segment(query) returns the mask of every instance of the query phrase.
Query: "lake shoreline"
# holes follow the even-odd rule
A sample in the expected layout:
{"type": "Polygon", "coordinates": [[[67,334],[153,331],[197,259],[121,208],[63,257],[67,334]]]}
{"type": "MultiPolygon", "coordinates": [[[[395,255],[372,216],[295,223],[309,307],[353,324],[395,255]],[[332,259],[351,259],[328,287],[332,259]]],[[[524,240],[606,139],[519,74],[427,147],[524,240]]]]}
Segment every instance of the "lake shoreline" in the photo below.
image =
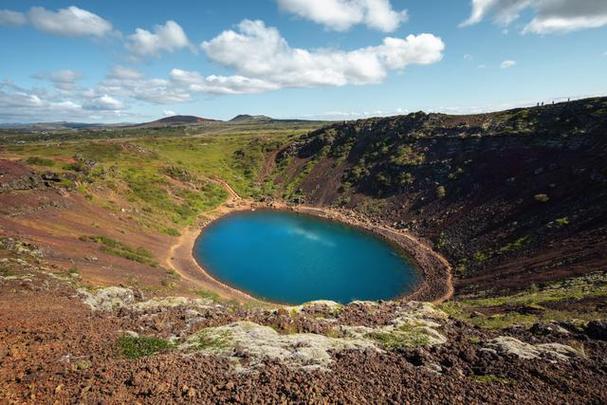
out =
{"type": "Polygon", "coordinates": [[[171,246],[165,262],[172,269],[199,289],[218,295],[222,299],[233,300],[243,303],[252,303],[264,305],[285,306],[289,305],[262,300],[216,279],[196,260],[194,252],[196,241],[208,225],[217,220],[231,214],[257,210],[272,210],[304,214],[354,227],[374,235],[390,243],[413,262],[415,270],[420,274],[418,285],[410,292],[391,300],[394,301],[428,301],[436,303],[442,302],[452,297],[453,293],[451,266],[443,256],[433,250],[429,244],[420,238],[405,231],[397,230],[381,224],[375,223],[350,210],[339,210],[301,205],[290,205],[283,202],[260,203],[243,199],[226,183],[218,180],[229,194],[228,200],[218,208],[209,213],[197,225],[186,228],[175,244],[171,246]]]}

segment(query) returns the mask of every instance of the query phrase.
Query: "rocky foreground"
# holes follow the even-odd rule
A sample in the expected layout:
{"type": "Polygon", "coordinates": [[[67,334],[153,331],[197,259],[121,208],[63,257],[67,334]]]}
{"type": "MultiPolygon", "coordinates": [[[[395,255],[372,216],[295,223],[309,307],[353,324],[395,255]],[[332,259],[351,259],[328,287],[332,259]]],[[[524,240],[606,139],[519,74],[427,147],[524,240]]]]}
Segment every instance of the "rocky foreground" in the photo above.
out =
{"type": "Polygon", "coordinates": [[[605,403],[607,399],[607,322],[547,322],[527,328],[511,327],[499,330],[483,329],[450,317],[440,306],[417,302],[357,302],[344,306],[329,302],[317,302],[298,307],[280,308],[250,307],[198,298],[169,297],[153,298],[138,290],[119,286],[97,289],[83,287],[78,272],[66,272],[45,262],[44,254],[33,245],[7,238],[0,240],[0,402],[12,403],[173,402],[260,402],[435,403],[605,403]]]}

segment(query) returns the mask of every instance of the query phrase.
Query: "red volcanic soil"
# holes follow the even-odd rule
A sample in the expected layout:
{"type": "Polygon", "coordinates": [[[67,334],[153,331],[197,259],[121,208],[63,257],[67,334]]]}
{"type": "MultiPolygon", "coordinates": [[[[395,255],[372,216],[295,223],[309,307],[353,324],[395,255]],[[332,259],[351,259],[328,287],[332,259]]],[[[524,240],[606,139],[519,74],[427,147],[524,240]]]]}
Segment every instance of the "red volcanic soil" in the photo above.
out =
{"type": "Polygon", "coordinates": [[[0,235],[14,237],[34,243],[42,249],[48,261],[63,270],[78,268],[84,281],[94,285],[113,285],[126,284],[152,287],[161,292],[172,283],[172,287],[187,293],[197,285],[188,286],[175,281],[166,270],[160,266],[154,267],[105,253],[98,244],[84,239],[88,236],[104,236],[121,241],[134,248],[144,247],[151,252],[159,263],[163,262],[175,238],[146,230],[131,219],[128,209],[109,210],[93,204],[78,193],[72,193],[56,187],[46,185],[40,175],[34,173],[20,163],[0,160],[0,174],[3,184],[10,184],[14,189],[0,193],[0,235]],[[10,181],[4,183],[4,178],[10,181]]]}

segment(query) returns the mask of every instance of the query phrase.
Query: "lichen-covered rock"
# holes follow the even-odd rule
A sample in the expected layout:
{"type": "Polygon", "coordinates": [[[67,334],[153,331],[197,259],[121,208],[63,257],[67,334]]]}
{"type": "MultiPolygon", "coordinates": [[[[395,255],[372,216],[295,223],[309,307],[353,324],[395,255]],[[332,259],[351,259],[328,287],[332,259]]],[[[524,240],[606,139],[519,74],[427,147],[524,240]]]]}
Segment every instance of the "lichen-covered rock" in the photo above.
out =
{"type": "Polygon", "coordinates": [[[409,302],[401,307],[396,313],[396,317],[392,321],[390,325],[374,328],[359,326],[341,326],[340,331],[347,336],[362,339],[368,339],[375,342],[383,347],[387,349],[392,349],[406,347],[431,346],[443,344],[447,342],[447,338],[437,330],[442,326],[441,321],[447,320],[447,314],[437,309],[431,303],[409,302]]]}
{"type": "Polygon", "coordinates": [[[120,287],[106,287],[108,288],[103,288],[90,292],[84,289],[79,289],[78,292],[86,305],[87,304],[93,311],[108,311],[129,306],[135,302],[135,294],[131,289],[120,287]]]}
{"type": "Polygon", "coordinates": [[[352,350],[377,349],[370,340],[353,338],[335,338],[317,334],[301,333],[286,335],[280,335],[273,328],[246,321],[242,321],[223,326],[204,329],[190,337],[181,348],[185,350],[197,350],[217,355],[225,356],[238,363],[241,358],[246,358],[250,368],[261,364],[265,358],[279,361],[287,366],[311,370],[316,369],[326,369],[332,361],[330,352],[345,350],[352,350]]]}
{"type": "Polygon", "coordinates": [[[445,321],[448,317],[446,313],[438,309],[432,304],[428,302],[420,302],[412,301],[404,304],[397,312],[393,323],[397,325],[407,324],[412,325],[424,325],[433,328],[439,327],[441,321],[445,321]]]}
{"type": "Polygon", "coordinates": [[[579,356],[579,352],[570,346],[557,343],[537,344],[532,344],[524,342],[512,337],[506,336],[500,336],[490,341],[485,344],[485,349],[492,350],[499,354],[505,354],[512,355],[528,360],[542,358],[546,358],[558,361],[564,361],[579,356]]]}
{"type": "Polygon", "coordinates": [[[343,305],[331,300],[317,300],[305,303],[301,305],[289,307],[290,310],[295,312],[310,311],[320,311],[339,312],[343,307],[343,305]]]}
{"type": "Polygon", "coordinates": [[[5,249],[13,252],[19,255],[24,255],[29,256],[35,258],[42,258],[43,254],[41,250],[36,246],[30,243],[19,240],[12,238],[0,238],[0,249],[5,249]]]}
{"type": "Polygon", "coordinates": [[[217,305],[211,299],[193,299],[182,297],[165,297],[163,298],[157,298],[135,303],[131,307],[133,310],[142,312],[166,308],[187,307],[193,309],[203,309],[210,308],[217,305]]]}

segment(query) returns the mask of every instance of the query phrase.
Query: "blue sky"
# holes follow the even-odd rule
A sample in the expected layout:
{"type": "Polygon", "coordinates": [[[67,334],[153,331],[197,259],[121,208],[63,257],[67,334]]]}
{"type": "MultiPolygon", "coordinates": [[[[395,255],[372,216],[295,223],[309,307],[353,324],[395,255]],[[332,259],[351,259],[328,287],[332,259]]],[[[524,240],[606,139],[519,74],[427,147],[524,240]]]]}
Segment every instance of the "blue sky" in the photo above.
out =
{"type": "Polygon", "coordinates": [[[147,1],[137,2],[101,0],[79,1],[49,1],[3,0],[0,6],[0,122],[65,121],[116,122],[148,120],[175,113],[227,119],[242,113],[270,115],[279,118],[352,119],[373,115],[389,115],[419,110],[461,113],[494,110],[561,98],[607,95],[607,2],[603,0],[318,0],[147,1]]]}

